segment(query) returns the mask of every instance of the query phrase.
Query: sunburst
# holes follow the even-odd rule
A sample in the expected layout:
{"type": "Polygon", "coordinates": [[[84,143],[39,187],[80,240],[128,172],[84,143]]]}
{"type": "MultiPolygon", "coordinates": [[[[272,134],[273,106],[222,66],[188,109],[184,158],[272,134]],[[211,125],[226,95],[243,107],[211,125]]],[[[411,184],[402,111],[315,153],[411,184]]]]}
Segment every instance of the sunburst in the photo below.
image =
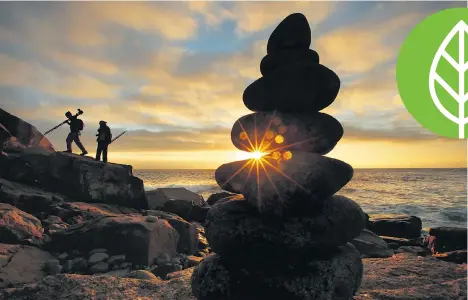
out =
{"type": "Polygon", "coordinates": [[[281,126],[281,130],[277,130],[276,135],[271,128],[275,120],[279,118],[274,115],[270,119],[267,127],[263,134],[262,138],[258,140],[258,131],[256,125],[256,117],[254,120],[254,130],[253,134],[254,140],[252,141],[240,120],[237,121],[242,131],[239,135],[240,139],[247,142],[239,144],[244,148],[241,155],[247,160],[224,184],[228,184],[232,179],[245,169],[248,168],[248,173],[244,182],[244,186],[255,172],[255,180],[257,185],[258,199],[261,203],[260,186],[261,182],[260,177],[262,171],[280,198],[280,194],[276,185],[269,173],[272,172],[276,173],[302,190],[307,191],[304,187],[280,170],[279,166],[279,162],[293,159],[293,152],[287,149],[309,141],[310,140],[306,140],[289,144],[285,135],[288,127],[280,124],[274,124],[276,128],[281,126]],[[277,146],[272,146],[274,144],[277,146]]]}

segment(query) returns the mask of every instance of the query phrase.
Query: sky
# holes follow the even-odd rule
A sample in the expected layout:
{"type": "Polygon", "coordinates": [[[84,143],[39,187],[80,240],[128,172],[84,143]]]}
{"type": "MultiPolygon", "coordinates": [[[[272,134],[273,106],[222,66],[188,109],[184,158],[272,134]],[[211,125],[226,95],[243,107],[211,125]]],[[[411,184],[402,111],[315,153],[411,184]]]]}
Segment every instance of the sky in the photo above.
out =
{"type": "MultiPolygon", "coordinates": [[[[86,125],[81,138],[91,156],[96,152],[95,134],[100,120],[106,120],[114,135],[128,128],[129,132],[109,147],[110,162],[130,164],[139,169],[213,169],[224,163],[240,159],[244,156],[231,143],[230,132],[235,120],[251,112],[243,105],[242,94],[247,86],[262,76],[259,68],[261,59],[265,56],[268,37],[281,20],[291,13],[300,12],[308,18],[312,34],[312,48],[320,54],[320,63],[335,71],[341,79],[342,85],[336,101],[323,111],[335,117],[344,126],[344,136],[329,156],[345,161],[355,168],[379,168],[466,167],[467,153],[466,141],[441,138],[420,126],[406,110],[398,94],[395,78],[395,66],[398,52],[405,38],[415,25],[431,14],[449,7],[465,7],[465,2],[189,2],[0,2],[0,107],[35,125],[42,133],[64,120],[64,113],[80,108],[85,112],[81,117],[86,125]]],[[[57,150],[65,150],[66,125],[47,135],[57,150]]]]}

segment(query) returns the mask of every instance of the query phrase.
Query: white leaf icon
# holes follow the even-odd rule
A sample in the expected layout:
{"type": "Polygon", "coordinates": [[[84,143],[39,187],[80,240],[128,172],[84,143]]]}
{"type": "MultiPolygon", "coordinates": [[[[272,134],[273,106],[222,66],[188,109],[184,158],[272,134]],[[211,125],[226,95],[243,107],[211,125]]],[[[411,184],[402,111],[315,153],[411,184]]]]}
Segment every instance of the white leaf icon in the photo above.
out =
{"type": "Polygon", "coordinates": [[[465,58],[465,32],[468,33],[468,26],[464,21],[460,21],[452,29],[442,42],[434,57],[430,70],[429,79],[429,88],[432,99],[438,109],[446,118],[459,125],[459,138],[464,139],[464,128],[466,123],[468,123],[468,116],[465,118],[465,103],[468,99],[468,89],[465,89],[465,74],[468,68],[468,63],[465,58]],[[458,85],[458,91],[454,91],[451,87],[437,72],[437,67],[442,57],[455,69],[457,70],[459,76],[458,85]],[[446,109],[442,104],[436,92],[436,82],[440,84],[450,95],[454,99],[456,100],[459,106],[458,111],[458,116],[455,116],[446,109]],[[448,45],[457,34],[458,36],[459,45],[458,50],[459,56],[457,62],[446,50],[448,45]]]}

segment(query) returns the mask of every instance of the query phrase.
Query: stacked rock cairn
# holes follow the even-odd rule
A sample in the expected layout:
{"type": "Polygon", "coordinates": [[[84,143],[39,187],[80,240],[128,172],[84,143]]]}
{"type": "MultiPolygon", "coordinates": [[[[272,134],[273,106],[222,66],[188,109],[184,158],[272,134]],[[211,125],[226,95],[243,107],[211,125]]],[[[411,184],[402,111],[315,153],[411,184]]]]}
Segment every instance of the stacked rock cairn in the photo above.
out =
{"type": "Polygon", "coordinates": [[[232,131],[232,141],[237,148],[246,151],[268,153],[263,156],[222,165],[216,171],[215,177],[219,185],[225,190],[238,194],[218,201],[209,211],[205,224],[205,231],[213,253],[206,257],[195,269],[192,276],[192,291],[199,300],[239,300],[352,299],[357,292],[362,280],[363,266],[359,252],[349,242],[365,228],[365,214],[356,202],[343,196],[335,195],[353,177],[353,168],[345,162],[324,156],[332,150],[343,135],[343,127],[334,117],[318,112],[330,105],[337,97],[341,81],[334,72],[319,63],[319,54],[310,48],[311,32],[307,19],[301,13],[294,13],[285,18],[272,33],[268,41],[267,54],[262,60],[260,69],[263,76],[245,89],[243,96],[244,105],[255,113],[241,117],[234,125],[232,131]]]}

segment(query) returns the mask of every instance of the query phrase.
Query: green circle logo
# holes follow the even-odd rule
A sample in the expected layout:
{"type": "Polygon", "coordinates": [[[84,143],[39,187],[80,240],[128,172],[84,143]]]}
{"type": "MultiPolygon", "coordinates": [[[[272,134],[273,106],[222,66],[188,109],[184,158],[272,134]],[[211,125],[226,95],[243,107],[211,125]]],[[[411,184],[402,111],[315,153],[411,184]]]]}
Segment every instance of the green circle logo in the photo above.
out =
{"type": "Polygon", "coordinates": [[[396,74],[399,93],[406,107],[413,117],[423,126],[429,130],[441,136],[463,139],[468,138],[468,107],[467,103],[468,99],[468,8],[454,8],[441,11],[426,18],[413,29],[403,44],[398,57],[396,68],[396,74]]]}

